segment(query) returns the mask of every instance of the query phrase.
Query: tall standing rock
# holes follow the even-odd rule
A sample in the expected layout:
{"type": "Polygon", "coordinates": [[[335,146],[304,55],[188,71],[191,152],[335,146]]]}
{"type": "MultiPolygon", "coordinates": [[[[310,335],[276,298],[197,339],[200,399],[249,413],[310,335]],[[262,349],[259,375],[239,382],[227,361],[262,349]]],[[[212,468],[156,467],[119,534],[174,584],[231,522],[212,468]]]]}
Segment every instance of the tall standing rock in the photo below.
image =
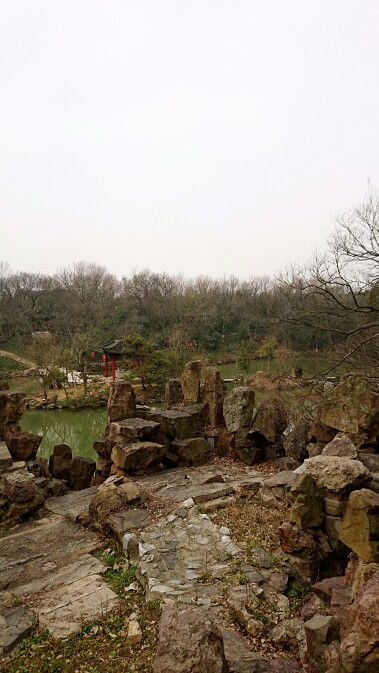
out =
{"type": "Polygon", "coordinates": [[[255,397],[254,391],[251,388],[243,386],[239,386],[231,390],[226,396],[223,403],[223,413],[227,430],[230,432],[236,432],[242,428],[250,428],[252,423],[254,413],[255,397]]]}
{"type": "Polygon", "coordinates": [[[171,408],[182,404],[184,399],[183,394],[182,385],[180,379],[172,378],[167,381],[165,388],[165,406],[167,410],[171,408]]]}
{"type": "Polygon", "coordinates": [[[130,383],[122,381],[115,382],[110,385],[110,389],[107,406],[108,417],[110,422],[132,417],[136,416],[136,399],[134,390],[130,383]]]}
{"type": "Polygon", "coordinates": [[[379,494],[371,490],[365,488],[363,489],[354,491],[350,494],[347,506],[339,528],[339,538],[344,544],[355,552],[361,559],[367,563],[379,563],[379,494]]]}
{"type": "Polygon", "coordinates": [[[0,440],[4,438],[9,426],[15,425],[20,419],[23,412],[26,394],[18,392],[14,392],[7,390],[0,390],[0,440]]]}
{"type": "Polygon", "coordinates": [[[200,400],[200,382],[202,363],[201,361],[191,361],[186,364],[184,368],[181,380],[182,388],[183,392],[184,404],[197,404],[200,400]]]}
{"type": "Polygon", "coordinates": [[[206,372],[204,386],[203,400],[207,405],[207,425],[211,427],[216,427],[224,424],[223,409],[223,404],[225,393],[224,384],[219,370],[213,367],[207,367],[206,372]]]}

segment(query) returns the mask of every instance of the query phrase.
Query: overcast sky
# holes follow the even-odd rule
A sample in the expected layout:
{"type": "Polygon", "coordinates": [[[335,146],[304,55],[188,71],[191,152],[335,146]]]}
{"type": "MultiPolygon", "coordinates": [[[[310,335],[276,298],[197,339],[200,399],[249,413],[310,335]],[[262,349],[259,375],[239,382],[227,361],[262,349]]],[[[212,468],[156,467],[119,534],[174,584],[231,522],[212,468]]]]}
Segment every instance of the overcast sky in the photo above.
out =
{"type": "Polygon", "coordinates": [[[13,269],[50,272],[81,258],[102,263],[118,275],[128,274],[133,268],[218,276],[231,273],[244,277],[277,272],[290,261],[304,261],[330,234],[335,216],[364,197],[369,179],[375,188],[379,188],[379,0],[0,0],[0,191],[1,213],[0,259],[7,260],[13,269]]]}

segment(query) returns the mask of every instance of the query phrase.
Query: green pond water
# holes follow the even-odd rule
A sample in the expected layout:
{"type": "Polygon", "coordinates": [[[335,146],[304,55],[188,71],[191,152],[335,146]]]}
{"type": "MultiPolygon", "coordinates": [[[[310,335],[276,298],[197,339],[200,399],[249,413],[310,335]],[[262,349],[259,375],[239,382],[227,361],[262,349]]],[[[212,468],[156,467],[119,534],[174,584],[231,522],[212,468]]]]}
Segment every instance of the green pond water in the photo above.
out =
{"type": "MultiPolygon", "coordinates": [[[[25,410],[21,422],[22,429],[28,431],[43,435],[43,439],[39,451],[40,456],[47,457],[51,454],[54,446],[59,443],[67,443],[72,449],[75,455],[79,455],[95,459],[97,455],[93,448],[93,442],[102,437],[107,422],[106,409],[86,409],[77,411],[61,410],[25,410]]],[[[283,371],[291,372],[294,363],[277,359],[269,363],[265,360],[251,361],[249,374],[252,375],[260,370],[269,371],[273,373],[279,373],[283,371]]],[[[223,378],[232,378],[240,373],[239,363],[230,363],[219,366],[223,378]]],[[[304,376],[311,376],[315,370],[315,359],[304,358],[303,363],[304,376]]],[[[257,393],[257,403],[263,397],[265,393],[257,393]]],[[[228,384],[226,388],[231,389],[234,384],[228,384]]]]}
{"type": "Polygon", "coordinates": [[[48,457],[52,452],[54,445],[61,443],[67,443],[72,449],[74,454],[96,459],[97,455],[93,448],[93,442],[102,437],[107,421],[106,409],[86,409],[77,411],[59,410],[25,410],[21,420],[21,426],[23,430],[43,435],[43,440],[39,449],[38,455],[42,457],[48,457]]]}

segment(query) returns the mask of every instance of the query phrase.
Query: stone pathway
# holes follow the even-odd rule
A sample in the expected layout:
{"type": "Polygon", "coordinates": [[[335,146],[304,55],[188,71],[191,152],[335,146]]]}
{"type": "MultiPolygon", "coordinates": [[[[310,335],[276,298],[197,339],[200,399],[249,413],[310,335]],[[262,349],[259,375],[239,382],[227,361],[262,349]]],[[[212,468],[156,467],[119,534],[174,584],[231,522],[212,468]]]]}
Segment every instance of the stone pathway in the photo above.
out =
{"type": "Polygon", "coordinates": [[[194,603],[210,607],[214,593],[214,587],[206,585],[213,580],[222,578],[234,571],[232,561],[238,550],[231,540],[229,529],[216,526],[207,515],[202,513],[192,499],[188,499],[171,513],[160,517],[158,521],[143,530],[138,537],[136,533],[127,534],[124,539],[124,545],[131,561],[137,565],[139,579],[145,588],[147,600],[165,596],[175,597],[186,603],[194,603]]]}

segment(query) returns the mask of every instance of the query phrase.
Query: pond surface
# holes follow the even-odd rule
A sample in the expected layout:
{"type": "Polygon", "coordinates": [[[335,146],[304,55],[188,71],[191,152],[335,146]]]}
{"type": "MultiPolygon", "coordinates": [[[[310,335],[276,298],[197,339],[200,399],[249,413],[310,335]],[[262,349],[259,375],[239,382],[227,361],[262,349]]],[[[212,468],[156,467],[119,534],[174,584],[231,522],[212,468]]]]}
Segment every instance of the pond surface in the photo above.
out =
{"type": "Polygon", "coordinates": [[[52,453],[54,445],[62,443],[68,444],[72,449],[74,455],[79,455],[84,457],[96,459],[97,455],[93,448],[93,442],[101,438],[107,423],[106,409],[86,409],[77,411],[61,410],[25,410],[21,420],[21,426],[23,430],[43,435],[43,440],[39,449],[38,455],[46,458],[52,453]]]}

